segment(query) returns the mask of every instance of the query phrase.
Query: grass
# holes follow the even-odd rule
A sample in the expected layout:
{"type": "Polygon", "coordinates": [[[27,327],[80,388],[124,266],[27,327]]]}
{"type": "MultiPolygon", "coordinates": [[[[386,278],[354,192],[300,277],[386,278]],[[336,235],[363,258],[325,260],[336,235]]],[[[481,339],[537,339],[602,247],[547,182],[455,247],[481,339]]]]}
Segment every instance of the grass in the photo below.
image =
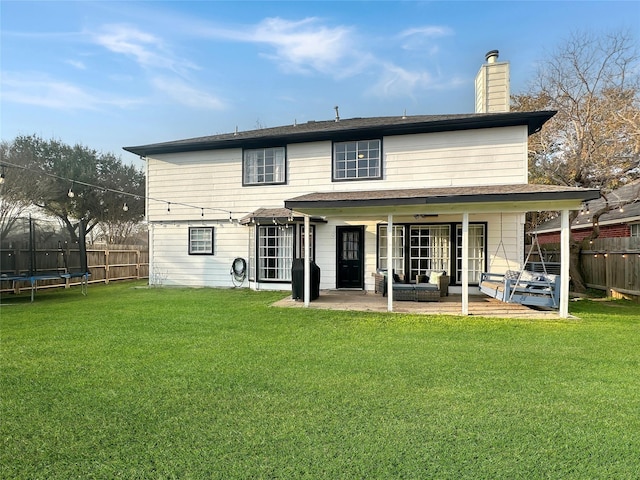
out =
{"type": "Polygon", "coordinates": [[[90,287],[86,298],[78,290],[39,292],[33,305],[25,298],[4,297],[0,315],[1,338],[0,477],[33,479],[150,478],[156,479],[249,478],[317,479],[394,478],[508,479],[527,478],[639,478],[640,467],[640,306],[622,301],[582,301],[571,304],[571,310],[580,320],[535,321],[282,309],[269,306],[284,294],[238,290],[135,288],[135,282],[90,287]]]}

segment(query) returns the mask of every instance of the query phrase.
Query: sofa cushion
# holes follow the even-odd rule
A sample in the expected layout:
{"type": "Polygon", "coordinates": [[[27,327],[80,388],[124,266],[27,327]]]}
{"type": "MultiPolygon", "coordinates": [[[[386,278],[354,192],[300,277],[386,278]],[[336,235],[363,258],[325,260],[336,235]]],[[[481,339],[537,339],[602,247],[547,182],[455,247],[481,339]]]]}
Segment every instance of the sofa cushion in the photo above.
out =
{"type": "Polygon", "coordinates": [[[443,272],[432,272],[429,277],[429,279],[428,283],[434,285],[439,285],[440,279],[443,275],[443,272]]]}

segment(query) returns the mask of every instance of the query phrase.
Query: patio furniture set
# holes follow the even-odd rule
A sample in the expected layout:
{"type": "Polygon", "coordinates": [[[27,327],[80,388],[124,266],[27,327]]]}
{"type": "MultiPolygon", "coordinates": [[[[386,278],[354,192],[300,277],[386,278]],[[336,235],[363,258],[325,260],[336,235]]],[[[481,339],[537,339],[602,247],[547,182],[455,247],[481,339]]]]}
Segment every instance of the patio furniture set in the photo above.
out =
{"type": "MultiPolygon", "coordinates": [[[[427,271],[423,274],[416,276],[415,283],[404,283],[399,275],[393,273],[393,299],[399,301],[415,301],[419,302],[440,301],[441,297],[448,296],[448,288],[450,280],[445,271],[432,271],[427,271]]],[[[387,272],[383,270],[374,273],[375,281],[375,292],[387,296],[388,289],[387,272]]]]}

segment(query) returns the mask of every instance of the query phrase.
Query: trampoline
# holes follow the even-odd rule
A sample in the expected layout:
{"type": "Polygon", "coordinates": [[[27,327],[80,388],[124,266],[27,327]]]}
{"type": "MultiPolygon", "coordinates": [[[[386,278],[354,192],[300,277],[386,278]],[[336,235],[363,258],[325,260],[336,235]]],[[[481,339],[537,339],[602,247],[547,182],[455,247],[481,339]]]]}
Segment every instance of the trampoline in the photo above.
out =
{"type": "Polygon", "coordinates": [[[3,229],[0,241],[0,283],[3,291],[8,291],[7,285],[11,284],[11,291],[20,292],[20,284],[27,283],[31,291],[31,302],[33,302],[39,284],[43,286],[58,285],[60,280],[65,280],[65,286],[69,286],[73,279],[78,280],[81,286],[81,293],[86,296],[89,274],[87,263],[86,245],[83,222],[79,222],[73,234],[57,222],[46,220],[28,218],[16,220],[9,229],[3,229]]]}

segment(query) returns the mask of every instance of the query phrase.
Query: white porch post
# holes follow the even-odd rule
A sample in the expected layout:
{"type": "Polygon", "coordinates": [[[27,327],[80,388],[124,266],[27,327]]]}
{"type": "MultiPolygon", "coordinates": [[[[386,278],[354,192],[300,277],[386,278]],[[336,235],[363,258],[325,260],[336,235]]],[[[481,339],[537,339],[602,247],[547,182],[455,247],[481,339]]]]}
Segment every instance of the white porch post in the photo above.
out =
{"type": "Polygon", "coordinates": [[[308,308],[310,304],[310,300],[311,288],[310,281],[311,277],[310,272],[310,219],[309,215],[304,215],[304,306],[308,308]]]}
{"type": "Polygon", "coordinates": [[[469,213],[463,213],[462,232],[462,270],[461,274],[462,284],[462,315],[469,315],[469,238],[469,213]]]}
{"type": "Polygon", "coordinates": [[[388,300],[387,304],[387,308],[389,312],[393,312],[393,241],[393,215],[389,213],[388,217],[387,232],[387,296],[388,300]]]}
{"type": "Polygon", "coordinates": [[[560,317],[566,318],[570,315],[568,313],[569,291],[570,261],[570,235],[569,210],[561,210],[561,265],[560,278],[561,280],[559,313],[560,317]]]}

